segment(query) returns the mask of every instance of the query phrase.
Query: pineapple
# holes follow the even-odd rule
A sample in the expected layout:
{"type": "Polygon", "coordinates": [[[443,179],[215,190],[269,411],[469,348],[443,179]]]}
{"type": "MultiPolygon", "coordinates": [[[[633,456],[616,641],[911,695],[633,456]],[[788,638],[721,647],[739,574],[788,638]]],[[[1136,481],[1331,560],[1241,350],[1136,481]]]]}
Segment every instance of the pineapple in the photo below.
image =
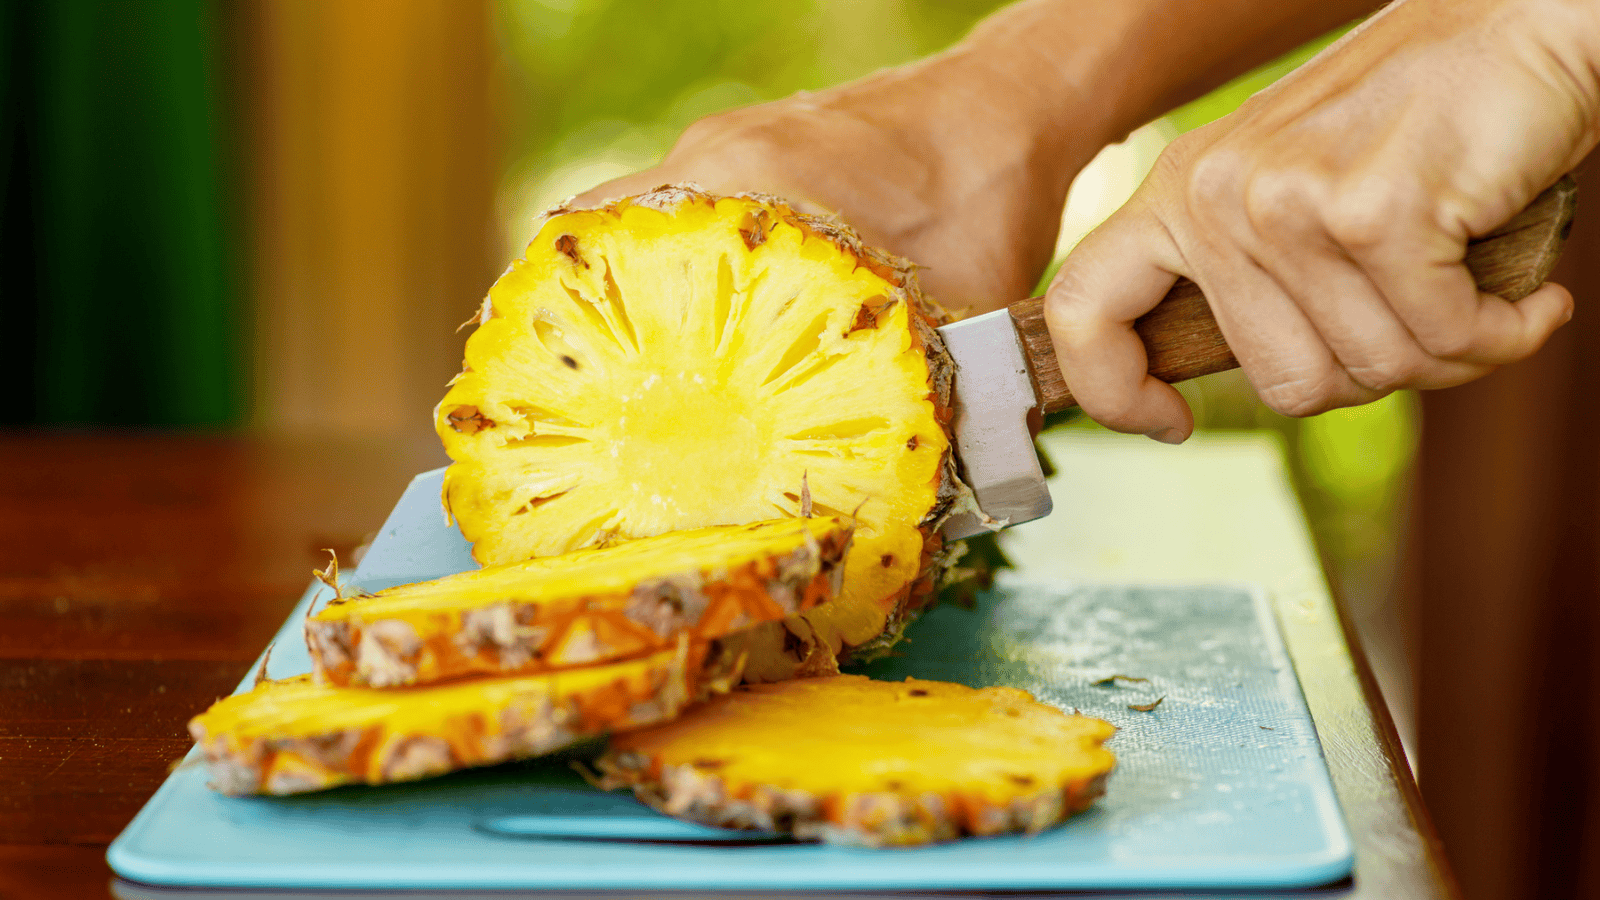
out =
{"type": "Polygon", "coordinates": [[[467,679],[441,685],[382,690],[319,685],[310,675],[259,683],[253,691],[224,698],[190,722],[189,729],[209,764],[213,788],[225,794],[292,794],[352,783],[378,784],[418,779],[458,769],[544,754],[605,732],[670,720],[700,693],[724,689],[737,675],[737,663],[717,649],[682,641],[678,647],[635,660],[541,675],[467,679]]]}
{"type": "Polygon", "coordinates": [[[318,677],[332,684],[383,687],[431,682],[464,675],[526,673],[576,667],[668,649],[682,632],[699,643],[808,609],[837,593],[850,530],[832,518],[780,519],[746,526],[714,526],[483,569],[334,602],[306,621],[306,636],[318,677]]]}
{"type": "Polygon", "coordinates": [[[465,367],[436,410],[436,427],[453,462],[445,477],[444,502],[483,565],[494,565],[678,530],[816,513],[851,521],[855,527],[839,599],[746,638],[758,680],[833,669],[836,655],[868,656],[895,641],[908,616],[929,600],[947,557],[936,529],[958,498],[970,496],[955,476],[949,431],[951,363],[935,328],[941,315],[922,295],[909,264],[867,247],[836,222],[797,213],[778,199],[752,195],[717,198],[686,186],[669,186],[598,208],[552,212],[527,250],[489,291],[467,345],[465,367]]]}
{"type": "Polygon", "coordinates": [[[799,839],[868,846],[914,845],[972,835],[1040,831],[1087,807],[1101,795],[1115,757],[1102,745],[1116,730],[1105,721],[1063,713],[1012,687],[973,688],[933,681],[882,682],[850,674],[741,687],[691,710],[670,723],[615,736],[599,764],[603,788],[629,787],[645,802],[669,814],[714,826],[790,833],[799,839]]]}

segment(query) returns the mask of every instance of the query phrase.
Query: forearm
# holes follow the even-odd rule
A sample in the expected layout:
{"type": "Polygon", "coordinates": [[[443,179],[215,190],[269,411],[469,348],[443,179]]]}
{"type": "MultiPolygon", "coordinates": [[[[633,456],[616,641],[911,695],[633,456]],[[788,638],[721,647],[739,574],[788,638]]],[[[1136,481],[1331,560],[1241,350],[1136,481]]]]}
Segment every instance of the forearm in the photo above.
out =
{"type": "Polygon", "coordinates": [[[1167,111],[1323,33],[1368,14],[1382,5],[1381,0],[1023,0],[987,18],[951,53],[972,58],[966,65],[987,68],[993,81],[1030,109],[1035,121],[1060,133],[1088,126],[1112,141],[1167,111]],[[1085,122],[1084,110],[1095,109],[1097,117],[1085,122]]]}
{"type": "Polygon", "coordinates": [[[879,126],[916,158],[958,161],[945,169],[945,196],[974,195],[990,190],[995,177],[1028,183],[1037,215],[1054,219],[1078,170],[1098,151],[1151,119],[1233,77],[1339,25],[1371,12],[1381,0],[1022,0],[985,19],[967,37],[943,53],[830,90],[817,101],[879,126]]]}

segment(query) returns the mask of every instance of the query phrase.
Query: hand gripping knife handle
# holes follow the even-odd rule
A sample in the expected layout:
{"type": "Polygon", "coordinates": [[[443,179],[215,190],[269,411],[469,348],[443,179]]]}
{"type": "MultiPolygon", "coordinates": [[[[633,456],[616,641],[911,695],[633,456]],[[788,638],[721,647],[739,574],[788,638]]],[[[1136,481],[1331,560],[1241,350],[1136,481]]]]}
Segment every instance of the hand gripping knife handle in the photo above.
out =
{"type": "MultiPolygon", "coordinates": [[[[963,477],[972,488],[982,514],[966,511],[949,517],[942,530],[946,539],[956,539],[1039,518],[1053,508],[1031,441],[1041,415],[1077,405],[1061,371],[1044,320],[1043,297],[1014,302],[1009,308],[948,325],[940,329],[956,365],[954,427],[963,477]]],[[[1506,224],[1469,243],[1465,261],[1481,290],[1515,302],[1543,284],[1558,260],[1570,227],[1576,201],[1576,182],[1568,175],[1549,188],[1506,224]]],[[[1134,327],[1145,345],[1151,374],[1169,384],[1238,367],[1204,296],[1196,284],[1181,277],[1155,309],[1136,320],[1134,327]]]]}

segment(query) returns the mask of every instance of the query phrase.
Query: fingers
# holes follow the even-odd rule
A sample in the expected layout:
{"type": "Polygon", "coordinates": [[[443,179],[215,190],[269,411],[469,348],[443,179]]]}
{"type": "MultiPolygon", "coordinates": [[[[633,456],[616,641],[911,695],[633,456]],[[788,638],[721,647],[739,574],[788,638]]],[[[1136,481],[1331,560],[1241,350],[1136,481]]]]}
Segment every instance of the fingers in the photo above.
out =
{"type": "Polygon", "coordinates": [[[1388,391],[1376,392],[1354,379],[1328,340],[1327,329],[1309,315],[1304,302],[1308,283],[1278,276],[1228,243],[1220,241],[1210,248],[1195,278],[1205,290],[1218,325],[1250,383],[1266,406],[1282,414],[1299,417],[1374,400],[1388,391]]]}
{"type": "Polygon", "coordinates": [[[1095,420],[1114,430],[1145,434],[1168,443],[1180,443],[1193,431],[1193,417],[1186,403],[1174,388],[1149,375],[1146,349],[1132,327],[1135,318],[1155,307],[1175,282],[1175,250],[1156,220],[1126,207],[1085,238],[1063,264],[1046,293],[1044,315],[1063,374],[1081,408],[1095,420]]]}
{"type": "Polygon", "coordinates": [[[1422,346],[1366,272],[1357,266],[1318,226],[1314,215],[1294,221],[1280,221],[1256,231],[1264,245],[1257,249],[1257,260],[1302,312],[1330,351],[1329,364],[1342,368],[1351,385],[1342,397],[1294,397],[1282,388],[1269,388],[1271,373],[1257,374],[1257,387],[1274,410],[1290,415],[1305,415],[1376,399],[1397,389],[1443,387],[1462,383],[1488,373],[1490,366],[1435,357],[1422,346]]]}
{"type": "Polygon", "coordinates": [[[1563,289],[1543,290],[1516,303],[1479,291],[1463,260],[1465,241],[1430,223],[1421,201],[1381,202],[1358,191],[1346,194],[1331,215],[1319,215],[1302,205],[1288,214],[1250,216],[1250,225],[1234,232],[1293,297],[1355,384],[1377,397],[1397,389],[1436,389],[1465,383],[1532,354],[1571,314],[1571,297],[1563,289]],[[1339,207],[1364,206],[1368,211],[1358,216],[1337,214],[1339,207]]]}
{"type": "MultiPolygon", "coordinates": [[[[1364,270],[1400,320],[1404,322],[1420,346],[1432,359],[1492,367],[1519,361],[1534,353],[1571,315],[1571,296],[1563,290],[1540,290],[1514,303],[1479,290],[1462,259],[1462,247],[1439,235],[1428,247],[1399,235],[1376,243],[1358,243],[1348,248],[1351,259],[1364,270]]],[[[1419,228],[1414,234],[1427,234],[1419,228]]]]}
{"type": "MultiPolygon", "coordinates": [[[[1375,400],[1399,388],[1445,388],[1477,379],[1499,365],[1531,354],[1571,313],[1571,297],[1564,289],[1549,285],[1515,304],[1478,292],[1462,263],[1386,273],[1364,267],[1352,252],[1336,243],[1321,216],[1290,217],[1270,228],[1223,227],[1190,229],[1182,250],[1148,204],[1137,197],[1088,237],[1068,258],[1046,295],[1045,316],[1063,373],[1082,409],[1107,427],[1178,442],[1192,431],[1192,414],[1176,391],[1148,374],[1149,359],[1132,323],[1161,302],[1180,272],[1202,285],[1225,339],[1266,406],[1286,415],[1303,416],[1375,400]],[[1453,269],[1464,279],[1471,310],[1479,310],[1472,349],[1450,358],[1424,345],[1391,293],[1420,304],[1429,285],[1423,276],[1453,269]],[[1380,274],[1412,293],[1379,287],[1380,274]]],[[[1440,278],[1434,290],[1461,289],[1440,278]]]]}

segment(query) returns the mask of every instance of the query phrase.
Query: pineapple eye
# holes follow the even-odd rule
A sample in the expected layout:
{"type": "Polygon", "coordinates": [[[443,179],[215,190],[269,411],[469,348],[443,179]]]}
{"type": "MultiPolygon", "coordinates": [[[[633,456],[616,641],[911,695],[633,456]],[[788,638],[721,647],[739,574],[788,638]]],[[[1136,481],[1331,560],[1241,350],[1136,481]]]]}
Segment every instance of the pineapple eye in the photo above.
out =
{"type": "Polygon", "coordinates": [[[473,405],[461,405],[447,413],[447,418],[452,428],[459,433],[474,434],[484,429],[493,427],[497,424],[492,420],[482,415],[478,408],[473,405]]]}
{"type": "Polygon", "coordinates": [[[753,250],[766,242],[768,229],[768,213],[764,208],[745,213],[741,218],[738,230],[748,250],[753,250]]]}
{"type": "Polygon", "coordinates": [[[861,330],[869,330],[878,328],[882,317],[894,306],[895,301],[880,295],[869,299],[861,304],[857,311],[851,326],[845,334],[847,336],[861,330]]]}
{"type": "Polygon", "coordinates": [[[589,269],[589,263],[579,253],[577,245],[577,238],[571,234],[563,234],[556,238],[555,247],[557,251],[568,258],[575,264],[581,265],[585,269],[589,269]]]}

